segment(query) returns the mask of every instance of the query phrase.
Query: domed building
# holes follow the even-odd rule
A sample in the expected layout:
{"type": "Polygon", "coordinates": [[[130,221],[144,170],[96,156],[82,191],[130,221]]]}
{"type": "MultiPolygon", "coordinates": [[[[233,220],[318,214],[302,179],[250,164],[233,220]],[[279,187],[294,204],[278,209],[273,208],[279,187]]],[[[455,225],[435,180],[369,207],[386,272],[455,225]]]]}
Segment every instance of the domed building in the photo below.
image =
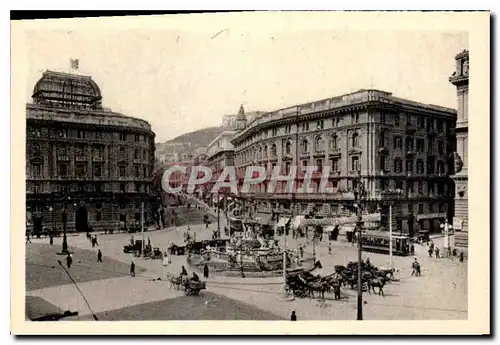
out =
{"type": "Polygon", "coordinates": [[[32,97],[33,102],[26,105],[26,186],[27,230],[38,231],[53,228],[62,231],[65,226],[67,231],[114,230],[140,223],[142,205],[144,201],[144,221],[154,216],[151,211],[153,200],[149,197],[151,188],[155,146],[154,141],[155,136],[149,123],[143,120],[125,116],[102,107],[102,91],[91,77],[50,71],[46,71],[35,85],[32,97]]]}

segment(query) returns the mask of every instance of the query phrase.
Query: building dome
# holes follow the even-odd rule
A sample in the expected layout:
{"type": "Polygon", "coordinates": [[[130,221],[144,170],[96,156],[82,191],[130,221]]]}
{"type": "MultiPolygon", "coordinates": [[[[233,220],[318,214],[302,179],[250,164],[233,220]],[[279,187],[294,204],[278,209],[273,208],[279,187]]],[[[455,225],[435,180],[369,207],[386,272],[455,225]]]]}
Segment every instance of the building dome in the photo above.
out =
{"type": "Polygon", "coordinates": [[[46,71],[41,78],[36,84],[34,88],[32,97],[35,104],[72,108],[97,109],[101,109],[102,98],[100,89],[90,76],[74,75],[68,73],[64,73],[51,71],[46,71]]]}

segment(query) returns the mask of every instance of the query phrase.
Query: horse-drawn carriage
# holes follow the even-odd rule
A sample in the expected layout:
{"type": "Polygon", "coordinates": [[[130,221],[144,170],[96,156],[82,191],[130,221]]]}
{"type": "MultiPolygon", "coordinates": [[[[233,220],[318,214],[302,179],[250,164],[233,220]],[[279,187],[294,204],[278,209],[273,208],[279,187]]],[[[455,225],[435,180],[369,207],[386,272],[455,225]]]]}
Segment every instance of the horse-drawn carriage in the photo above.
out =
{"type": "Polygon", "coordinates": [[[174,287],[178,290],[183,289],[186,295],[194,296],[199,295],[200,291],[206,289],[206,282],[204,281],[194,280],[181,275],[170,278],[171,287],[174,287]]]}
{"type": "MultiPolygon", "coordinates": [[[[362,291],[375,292],[375,286],[379,289],[378,293],[383,295],[383,288],[387,282],[393,280],[395,269],[378,268],[370,264],[362,262],[361,265],[361,285],[362,291]]],[[[350,286],[351,289],[358,289],[358,262],[349,262],[347,266],[335,265],[335,271],[344,286],[350,286]]]]}
{"type": "Polygon", "coordinates": [[[157,248],[153,248],[152,253],[151,251],[150,258],[153,259],[163,259],[163,254],[160,249],[160,248],[155,247],[157,248]]]}
{"type": "Polygon", "coordinates": [[[184,290],[187,296],[188,295],[195,295],[193,296],[199,295],[200,291],[206,289],[206,282],[202,281],[195,281],[191,279],[188,279],[184,281],[184,290]]]}
{"type": "Polygon", "coordinates": [[[173,255],[184,255],[186,251],[186,247],[184,246],[178,246],[174,244],[173,244],[168,248],[168,252],[173,255]]]}

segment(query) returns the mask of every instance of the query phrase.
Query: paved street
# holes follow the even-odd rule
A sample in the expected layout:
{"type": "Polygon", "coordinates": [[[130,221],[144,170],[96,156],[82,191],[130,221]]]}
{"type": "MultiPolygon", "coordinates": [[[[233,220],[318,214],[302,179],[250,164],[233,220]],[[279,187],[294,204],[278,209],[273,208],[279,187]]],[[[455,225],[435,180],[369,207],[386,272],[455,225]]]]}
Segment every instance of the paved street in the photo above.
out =
{"type": "MultiPolygon", "coordinates": [[[[171,318],[175,314],[181,319],[197,318],[206,319],[203,312],[210,309],[198,307],[191,315],[186,311],[174,313],[174,309],[188,301],[192,302],[197,298],[185,299],[182,293],[171,288],[166,280],[166,273],[179,274],[181,265],[186,265],[186,256],[171,256],[172,264],[163,268],[160,260],[133,259],[131,254],[123,254],[123,246],[130,241],[130,234],[99,235],[99,246],[104,256],[104,263],[95,263],[95,251],[84,235],[68,238],[69,245],[74,249],[75,265],[70,269],[78,278],[80,288],[87,297],[95,313],[109,313],[104,318],[115,319],[119,317],[140,319],[171,318]],[[135,279],[128,276],[128,266],[132,258],[140,269],[135,279]],[[165,310],[150,307],[159,303],[165,306],[165,310]],[[163,277],[162,281],[154,280],[163,277]]],[[[426,246],[416,246],[416,254],[422,266],[422,277],[410,277],[412,257],[394,257],[393,266],[399,270],[400,281],[389,283],[384,289],[385,297],[363,293],[365,319],[467,319],[467,264],[445,259],[431,259],[427,257],[426,246]]],[[[212,275],[207,281],[207,290],[201,294],[214,294],[258,308],[266,315],[288,319],[291,311],[296,310],[299,318],[304,320],[339,319],[356,319],[356,291],[343,288],[341,301],[335,301],[329,295],[324,302],[316,299],[296,299],[292,301],[283,301],[281,297],[282,277],[264,278],[246,278],[212,275]]],[[[49,273],[48,278],[41,280],[42,273],[31,273],[33,265],[28,265],[28,279],[35,279],[35,283],[27,282],[29,294],[41,297],[64,310],[78,310],[83,318],[90,313],[72,285],[59,285],[69,283],[59,269],[58,273],[49,273]],[[46,281],[54,281],[52,288],[46,281]]],[[[333,273],[333,266],[357,260],[357,250],[347,243],[333,243],[332,254],[328,255],[327,242],[316,245],[316,255],[324,267],[316,272],[323,275],[333,273]]],[[[182,243],[185,226],[174,229],[145,233],[145,239],[150,238],[153,247],[159,247],[164,251],[170,243],[182,243]]],[[[29,263],[34,257],[50,257],[46,250],[60,248],[61,239],[56,239],[53,247],[36,242],[48,242],[42,239],[27,245],[29,263]],[[43,256],[30,255],[36,250],[41,252],[43,256]]],[[[388,256],[363,252],[363,258],[369,257],[372,263],[378,266],[388,267],[388,256]]],[[[208,230],[202,225],[190,226],[198,239],[210,238],[214,224],[208,230]]],[[[289,237],[287,243],[291,246],[296,246],[295,240],[289,237]]],[[[61,256],[53,254],[48,265],[61,256]]],[[[58,269],[38,266],[51,272],[58,269]]],[[[312,245],[307,245],[306,252],[312,252],[312,245]]],[[[435,244],[440,245],[440,239],[434,239],[435,244]]],[[[248,311],[245,315],[254,315],[254,311],[248,311]]],[[[223,307],[218,308],[215,316],[223,307]]],[[[200,301],[209,297],[200,297],[200,301]]],[[[135,239],[141,234],[134,234],[135,239]]],[[[229,315],[233,312],[226,310],[229,315]]]]}

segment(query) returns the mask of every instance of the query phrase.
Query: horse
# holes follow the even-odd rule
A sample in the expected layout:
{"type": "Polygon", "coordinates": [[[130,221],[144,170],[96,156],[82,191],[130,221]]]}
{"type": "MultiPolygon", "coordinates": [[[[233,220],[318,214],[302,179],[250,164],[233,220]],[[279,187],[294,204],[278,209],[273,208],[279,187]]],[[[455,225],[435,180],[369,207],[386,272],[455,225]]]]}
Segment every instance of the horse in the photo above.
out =
{"type": "Polygon", "coordinates": [[[329,289],[329,284],[325,282],[317,281],[319,282],[314,282],[307,284],[308,291],[310,296],[314,298],[314,292],[319,292],[321,296],[321,299],[324,299],[324,296],[325,292],[329,289]]]}
{"type": "Polygon", "coordinates": [[[180,290],[180,288],[182,284],[183,281],[182,276],[177,276],[175,277],[171,277],[170,280],[170,288],[174,287],[177,289],[175,290],[180,290]]]}
{"type": "Polygon", "coordinates": [[[372,289],[375,294],[375,287],[378,287],[379,289],[379,290],[378,294],[383,296],[385,297],[383,292],[383,288],[386,282],[386,279],[383,277],[378,277],[374,279],[373,279],[370,281],[369,282],[368,290],[370,293],[370,288],[372,289]]]}

